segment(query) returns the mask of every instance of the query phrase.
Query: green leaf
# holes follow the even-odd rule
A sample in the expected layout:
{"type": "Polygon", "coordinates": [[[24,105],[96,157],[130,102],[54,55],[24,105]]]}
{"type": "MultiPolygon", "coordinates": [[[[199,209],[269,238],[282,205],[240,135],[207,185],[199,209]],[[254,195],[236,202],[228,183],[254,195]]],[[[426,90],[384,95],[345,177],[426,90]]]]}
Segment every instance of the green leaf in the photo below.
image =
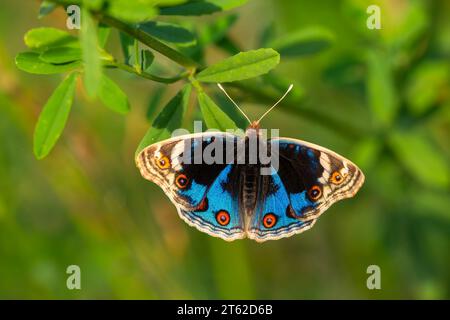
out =
{"type": "Polygon", "coordinates": [[[284,57],[295,57],[317,53],[330,47],[334,40],[332,33],[328,30],[320,27],[314,27],[312,28],[304,29],[293,33],[289,33],[285,36],[279,37],[274,40],[268,45],[276,50],[284,57]]]}
{"type": "Polygon", "coordinates": [[[196,43],[196,39],[192,33],[188,30],[178,25],[162,22],[149,21],[138,25],[138,29],[144,32],[149,34],[154,37],[167,42],[174,43],[180,45],[191,45],[196,43]]]}
{"type": "Polygon", "coordinates": [[[141,50],[141,70],[145,71],[150,68],[150,67],[154,60],[154,56],[152,52],[149,50],[141,50]]]}
{"type": "Polygon", "coordinates": [[[72,106],[75,89],[76,81],[79,73],[71,73],[55,90],[45,105],[39,117],[34,133],[34,153],[37,159],[41,159],[48,155],[59,138],[65,126],[72,106]]]}
{"type": "Polygon", "coordinates": [[[209,14],[211,14],[219,11],[230,10],[241,5],[245,4],[248,0],[201,0],[197,1],[190,1],[183,4],[168,7],[164,7],[160,8],[160,15],[172,15],[195,16],[209,14]]]}
{"type": "Polygon", "coordinates": [[[43,1],[40,6],[38,18],[40,19],[51,13],[56,7],[56,4],[49,1],[43,1]]]}
{"type": "Polygon", "coordinates": [[[266,25],[262,31],[259,37],[259,41],[258,42],[260,47],[266,47],[271,45],[269,45],[275,38],[275,26],[274,22],[271,22],[266,25]]]}
{"type": "Polygon", "coordinates": [[[75,47],[79,45],[77,38],[64,31],[59,29],[46,27],[30,29],[24,36],[24,41],[27,46],[31,49],[39,50],[46,50],[51,47],[55,47],[66,46],[75,47]]]}
{"type": "Polygon", "coordinates": [[[399,103],[394,85],[393,77],[388,57],[380,52],[372,51],[368,53],[368,67],[367,84],[366,82],[369,100],[369,104],[372,110],[373,115],[378,125],[385,127],[391,125],[397,113],[399,107],[399,103]]]}
{"type": "Polygon", "coordinates": [[[15,59],[15,62],[18,68],[23,71],[34,74],[51,74],[62,73],[73,70],[81,66],[81,62],[77,61],[69,63],[61,64],[53,64],[45,62],[39,58],[40,54],[36,52],[24,52],[18,54],[15,59]]]}
{"type": "Polygon", "coordinates": [[[188,104],[191,91],[191,85],[188,84],[172,98],[153,122],[151,126],[140,143],[136,151],[136,156],[146,147],[154,143],[170,137],[173,131],[181,127],[184,115],[188,104]]]}
{"type": "MultiPolygon", "coordinates": [[[[233,120],[238,128],[245,128],[249,125],[248,121],[243,115],[229,99],[221,92],[217,92],[210,98],[214,100],[219,107],[226,113],[229,118],[233,120]]],[[[197,119],[200,120],[202,119],[201,112],[200,113],[197,119]]]]}
{"type": "Polygon", "coordinates": [[[242,51],[241,50],[238,46],[237,43],[228,36],[226,36],[216,43],[217,46],[226,52],[230,54],[237,54],[242,51]]]}
{"type": "MultiPolygon", "coordinates": [[[[81,0],[81,4],[91,11],[99,11],[104,5],[105,0],[81,0]]],[[[110,3],[115,1],[117,0],[109,0],[110,3]]],[[[71,1],[69,0],[65,0],[71,2],[74,0],[71,1]]]]}
{"type": "Polygon", "coordinates": [[[84,86],[89,97],[93,98],[96,97],[99,86],[102,76],[102,70],[101,59],[98,48],[97,27],[89,11],[83,6],[82,17],[81,36],[82,53],[84,65],[84,86]]]}
{"type": "Polygon", "coordinates": [[[229,16],[219,17],[212,22],[212,23],[205,27],[200,28],[198,38],[199,36],[199,41],[202,46],[205,47],[210,44],[215,43],[223,39],[227,34],[229,30],[234,24],[237,20],[237,15],[227,15],[229,16]]]}
{"type": "Polygon", "coordinates": [[[205,82],[229,82],[246,79],[259,76],[268,72],[278,64],[281,56],[275,50],[268,48],[270,49],[261,49],[243,52],[221,61],[207,68],[198,74],[196,78],[200,81],[205,82]]]}
{"type": "Polygon", "coordinates": [[[450,172],[448,166],[448,162],[439,150],[429,141],[425,135],[420,132],[414,131],[398,131],[390,135],[389,142],[392,151],[402,163],[412,176],[426,185],[437,188],[447,188],[449,185],[450,172]]]}
{"type": "Polygon", "coordinates": [[[165,91],[165,87],[160,87],[152,93],[148,104],[146,115],[147,120],[151,120],[156,111],[163,96],[165,91]]]}
{"type": "Polygon", "coordinates": [[[351,155],[353,156],[351,158],[360,168],[368,170],[374,166],[378,162],[381,152],[382,148],[382,144],[379,139],[377,139],[370,137],[368,137],[361,140],[353,144],[351,155]]]}
{"type": "Polygon", "coordinates": [[[108,13],[112,16],[120,20],[131,23],[138,23],[147,20],[156,16],[157,12],[154,6],[156,1],[152,0],[140,0],[136,1],[122,0],[110,0],[108,7],[108,13]]]}
{"type": "Polygon", "coordinates": [[[122,32],[119,33],[121,46],[124,58],[125,63],[128,65],[133,66],[134,64],[134,47],[135,39],[134,39],[128,35],[122,32]]]}
{"type": "Polygon", "coordinates": [[[212,99],[204,92],[200,91],[197,96],[200,107],[205,123],[209,129],[216,129],[221,131],[225,131],[229,129],[238,129],[234,121],[228,117],[228,115],[218,107],[212,99]]]}
{"type": "Polygon", "coordinates": [[[406,8],[401,17],[397,17],[395,23],[390,23],[387,28],[386,32],[381,33],[381,40],[384,40],[388,46],[394,50],[405,50],[408,55],[407,49],[412,53],[416,51],[418,41],[430,27],[431,21],[430,22],[431,15],[426,14],[426,8],[425,3],[415,2],[412,3],[406,8]]]}
{"type": "MultiPolygon", "coordinates": [[[[202,26],[196,30],[196,34],[197,42],[192,46],[178,48],[181,52],[187,55],[195,60],[200,62],[203,61],[203,52],[206,47],[211,44],[215,43],[221,45],[221,40],[223,40],[231,27],[237,19],[237,15],[226,15],[228,16],[219,17],[206,26],[202,26]]],[[[230,54],[236,54],[241,50],[237,50],[237,52],[233,52],[230,54]]]]}
{"type": "Polygon", "coordinates": [[[211,3],[219,7],[220,7],[220,9],[224,11],[226,10],[230,10],[243,5],[249,0],[207,0],[207,2],[211,3]]]}
{"type": "Polygon", "coordinates": [[[100,99],[105,106],[116,112],[121,114],[125,114],[129,112],[130,108],[129,102],[127,96],[115,82],[105,75],[103,73],[98,94],[100,99]]]}
{"type": "Polygon", "coordinates": [[[82,58],[82,53],[80,48],[62,47],[54,47],[56,48],[51,48],[47,50],[40,54],[39,58],[43,61],[48,63],[59,64],[71,62],[83,59],[82,58]]]}
{"type": "Polygon", "coordinates": [[[104,24],[100,23],[98,26],[98,41],[100,48],[104,48],[106,44],[110,34],[111,29],[107,26],[104,24]]]}
{"type": "Polygon", "coordinates": [[[363,83],[366,72],[365,61],[358,56],[348,55],[343,56],[335,57],[333,63],[328,67],[324,70],[323,75],[324,79],[331,83],[335,86],[359,86],[363,83]]]}
{"type": "Polygon", "coordinates": [[[432,61],[434,62],[426,62],[419,65],[408,80],[406,88],[406,96],[407,104],[412,113],[416,115],[422,114],[428,110],[432,106],[441,102],[448,92],[449,84],[449,70],[446,62],[432,61]]]}

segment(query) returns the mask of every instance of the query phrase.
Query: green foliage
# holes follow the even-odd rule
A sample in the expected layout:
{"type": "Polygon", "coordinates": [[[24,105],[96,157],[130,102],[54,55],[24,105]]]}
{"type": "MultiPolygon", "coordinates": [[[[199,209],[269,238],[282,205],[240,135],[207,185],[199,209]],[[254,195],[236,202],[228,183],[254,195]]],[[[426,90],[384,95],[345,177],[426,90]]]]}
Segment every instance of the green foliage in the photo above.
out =
{"type": "Polygon", "coordinates": [[[155,16],[157,12],[154,7],[154,0],[142,0],[138,1],[120,0],[109,0],[108,13],[114,17],[130,23],[137,23],[151,18],[155,16]]]}
{"type": "Polygon", "coordinates": [[[135,63],[135,42],[136,42],[133,38],[126,34],[122,32],[119,33],[120,38],[120,42],[124,59],[124,62],[132,67],[135,63]]]}
{"type": "Polygon", "coordinates": [[[92,98],[96,97],[98,88],[99,88],[102,75],[102,71],[101,58],[98,50],[98,37],[96,24],[87,8],[83,6],[82,17],[82,26],[80,36],[80,40],[83,56],[83,61],[85,65],[84,72],[84,84],[87,94],[92,98]]]}
{"type": "Polygon", "coordinates": [[[262,75],[268,72],[278,64],[280,59],[279,55],[274,49],[260,49],[240,53],[217,63],[207,68],[199,73],[196,78],[202,82],[229,82],[247,79],[262,75]]]}
{"type": "Polygon", "coordinates": [[[151,120],[154,115],[156,112],[160,102],[163,96],[165,91],[165,87],[160,87],[152,93],[147,107],[146,116],[147,120],[151,120]]]}
{"type": "Polygon", "coordinates": [[[144,71],[148,70],[151,66],[154,60],[154,54],[149,50],[141,50],[140,53],[141,53],[140,58],[140,69],[144,71]]]}
{"type": "Polygon", "coordinates": [[[225,37],[231,28],[237,20],[237,15],[226,15],[228,16],[219,17],[206,27],[200,29],[198,33],[198,42],[204,47],[205,47],[211,44],[217,43],[225,37]]]}
{"type": "Polygon", "coordinates": [[[82,52],[80,48],[62,47],[54,47],[56,48],[51,48],[45,51],[39,55],[39,59],[46,63],[53,64],[62,64],[82,60],[82,52]]]}
{"type": "MultiPolygon", "coordinates": [[[[17,54],[16,63],[20,69],[31,73],[44,74],[60,73],[82,68],[84,89],[90,98],[98,96],[102,103],[114,111],[124,114],[129,111],[129,103],[125,93],[110,79],[102,74],[102,67],[118,68],[151,80],[167,83],[188,78],[193,82],[198,92],[198,102],[204,119],[207,125],[218,129],[235,128],[237,124],[207,95],[200,83],[219,82],[232,82],[256,77],[267,73],[279,63],[279,53],[270,48],[253,50],[237,53],[232,56],[205,68],[192,68],[197,64],[160,41],[186,48],[187,52],[193,56],[202,52],[210,45],[216,44],[228,51],[234,53],[239,49],[225,37],[227,32],[237,19],[237,15],[223,16],[207,27],[192,31],[175,23],[147,20],[155,17],[156,12],[167,15],[199,15],[232,9],[245,3],[241,0],[219,1],[211,0],[180,3],[176,1],[158,1],[158,9],[153,1],[140,1],[132,4],[127,1],[117,0],[108,0],[108,6],[102,6],[100,1],[82,5],[82,27],[78,38],[62,30],[51,28],[39,28],[30,30],[25,36],[25,44],[34,51],[17,54]],[[155,58],[151,50],[141,47],[140,41],[178,63],[190,69],[174,78],[165,78],[151,74],[155,58]],[[120,41],[125,62],[119,62],[105,49],[110,33],[110,26],[119,29],[120,41]],[[97,22],[93,19],[99,17],[91,12],[97,12],[105,7],[111,17],[97,22]],[[131,25],[127,23],[139,23],[131,25]]],[[[175,120],[184,113],[175,112],[177,106],[188,102],[179,103],[178,94],[156,119],[143,141],[155,142],[167,136],[167,128],[162,128],[163,123],[172,126],[179,121],[169,120],[168,114],[173,115],[175,120]]],[[[272,81],[273,86],[279,89],[281,81],[272,81]]],[[[159,98],[156,97],[149,110],[153,110],[159,98]]],[[[60,3],[55,0],[48,3],[60,3]]],[[[43,8],[50,4],[43,4],[43,8]]]]}
{"type": "Polygon", "coordinates": [[[46,0],[42,1],[41,5],[39,9],[39,13],[38,17],[39,19],[44,17],[51,13],[56,7],[56,4],[49,1],[44,1],[46,0]]]}
{"type": "Polygon", "coordinates": [[[202,91],[198,93],[198,100],[201,111],[205,122],[208,128],[212,129],[216,129],[221,131],[225,131],[228,129],[237,129],[237,127],[233,120],[230,119],[226,113],[221,110],[207,94],[202,91]]]}
{"type": "Polygon", "coordinates": [[[164,22],[149,21],[138,25],[138,29],[139,29],[159,39],[164,41],[181,45],[191,45],[196,43],[196,39],[192,33],[188,30],[178,25],[164,22]]]}
{"type": "Polygon", "coordinates": [[[444,98],[450,86],[450,72],[445,62],[443,61],[438,61],[434,62],[430,62],[419,65],[417,68],[412,74],[407,84],[406,91],[406,100],[412,113],[416,115],[421,115],[440,102],[440,100],[444,98]]]}
{"type": "Polygon", "coordinates": [[[98,43],[100,48],[104,48],[109,38],[110,33],[111,29],[107,26],[103,24],[100,23],[98,26],[98,43]]]}
{"type": "Polygon", "coordinates": [[[399,132],[392,133],[389,140],[392,150],[410,173],[413,176],[423,183],[433,188],[449,188],[450,171],[448,167],[448,162],[431,143],[423,134],[414,131],[406,132],[399,132]]]}
{"type": "Polygon", "coordinates": [[[18,68],[26,72],[34,74],[50,74],[61,73],[71,71],[79,67],[80,67],[81,63],[77,61],[69,63],[57,64],[48,63],[40,59],[40,54],[35,52],[25,52],[19,53],[16,57],[15,62],[18,68]]]}
{"type": "Polygon", "coordinates": [[[314,28],[303,29],[293,33],[290,33],[284,36],[277,38],[268,44],[275,49],[284,57],[294,57],[318,53],[319,52],[330,47],[334,40],[333,34],[325,28],[316,27],[314,28]]]}
{"type": "Polygon", "coordinates": [[[399,105],[396,95],[389,58],[380,52],[370,52],[368,55],[368,67],[367,88],[369,96],[369,103],[377,123],[382,126],[388,126],[392,124],[397,113],[399,105]]]}
{"type": "Polygon", "coordinates": [[[44,158],[52,149],[59,138],[66,124],[72,105],[74,96],[76,81],[79,73],[71,73],[56,89],[47,102],[44,107],[36,125],[34,136],[34,153],[37,158],[40,159],[44,158]]]}
{"type": "Polygon", "coordinates": [[[25,34],[24,39],[26,45],[31,49],[39,51],[43,51],[47,49],[52,47],[69,46],[78,46],[77,38],[62,30],[53,28],[44,27],[32,29],[25,34]]]}
{"type": "Polygon", "coordinates": [[[151,144],[161,140],[169,138],[174,130],[178,129],[182,126],[183,118],[187,108],[191,91],[191,85],[187,84],[184,88],[177,93],[168,103],[152,124],[139,145],[136,151],[136,155],[140,153],[143,149],[151,144]]]}
{"type": "Polygon", "coordinates": [[[130,108],[127,96],[114,81],[107,77],[106,75],[102,75],[99,90],[99,97],[103,104],[112,110],[116,112],[121,114],[125,114],[129,112],[130,108]]]}
{"type": "Polygon", "coordinates": [[[200,0],[198,1],[189,1],[185,3],[175,6],[164,7],[160,9],[160,14],[165,15],[174,15],[191,16],[195,16],[209,14],[225,10],[229,10],[242,5],[248,0],[200,0]]]}

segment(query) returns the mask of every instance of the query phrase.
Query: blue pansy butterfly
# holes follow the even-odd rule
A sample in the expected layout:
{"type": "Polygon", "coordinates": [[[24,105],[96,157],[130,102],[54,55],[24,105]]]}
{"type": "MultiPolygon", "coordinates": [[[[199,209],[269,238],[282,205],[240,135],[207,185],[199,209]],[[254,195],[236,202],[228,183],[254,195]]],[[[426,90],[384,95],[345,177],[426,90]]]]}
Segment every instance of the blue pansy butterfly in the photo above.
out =
{"type": "Polygon", "coordinates": [[[135,159],[143,177],[159,185],[177,208],[179,216],[190,225],[207,234],[230,241],[247,237],[260,242],[287,237],[310,229],[322,213],[334,203],[342,199],[353,197],[363,184],[364,176],[362,172],[355,164],[330,150],[314,144],[299,140],[287,138],[264,139],[259,128],[259,121],[282,100],[287,93],[257,121],[252,123],[248,118],[250,125],[243,136],[224,132],[208,132],[178,136],[151,145],[142,150],[135,159]],[[273,159],[277,159],[276,169],[272,161],[263,163],[257,156],[256,161],[251,161],[253,152],[263,150],[273,159]],[[225,161],[206,161],[200,157],[208,152],[215,159],[221,158],[225,161]]]}

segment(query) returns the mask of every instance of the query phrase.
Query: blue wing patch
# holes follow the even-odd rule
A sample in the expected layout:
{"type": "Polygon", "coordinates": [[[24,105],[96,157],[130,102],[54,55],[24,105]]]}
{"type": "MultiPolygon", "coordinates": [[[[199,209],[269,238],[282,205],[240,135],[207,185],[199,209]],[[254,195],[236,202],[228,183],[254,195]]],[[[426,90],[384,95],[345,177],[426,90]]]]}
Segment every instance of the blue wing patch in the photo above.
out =
{"type": "Polygon", "coordinates": [[[226,188],[231,184],[235,183],[233,173],[234,165],[231,164],[226,166],[208,189],[198,208],[194,211],[188,211],[178,208],[180,217],[190,225],[195,227],[201,231],[205,232],[212,236],[218,237],[229,241],[245,237],[243,222],[239,213],[238,201],[238,197],[232,193],[232,188],[226,188]]]}
{"type": "Polygon", "coordinates": [[[207,189],[207,185],[200,184],[198,183],[194,180],[193,179],[190,183],[189,188],[185,189],[180,189],[176,191],[179,195],[185,198],[190,204],[190,205],[194,207],[199,205],[203,198],[207,189]]]}
{"type": "Polygon", "coordinates": [[[290,193],[289,196],[291,207],[294,211],[295,216],[301,217],[302,216],[304,211],[307,210],[313,209],[318,205],[312,201],[307,197],[306,192],[307,191],[301,191],[303,192],[295,193],[290,193]]]}
{"type": "MultiPolygon", "coordinates": [[[[290,212],[293,208],[295,202],[295,207],[300,208],[306,204],[302,201],[292,201],[283,184],[280,177],[277,173],[273,172],[272,176],[265,176],[265,179],[268,179],[267,185],[269,190],[265,196],[263,195],[256,208],[255,213],[251,221],[247,232],[248,237],[257,241],[273,240],[289,236],[307,230],[313,226],[315,220],[305,222],[295,219],[290,212]]],[[[293,200],[297,200],[295,196],[293,200]]]]}

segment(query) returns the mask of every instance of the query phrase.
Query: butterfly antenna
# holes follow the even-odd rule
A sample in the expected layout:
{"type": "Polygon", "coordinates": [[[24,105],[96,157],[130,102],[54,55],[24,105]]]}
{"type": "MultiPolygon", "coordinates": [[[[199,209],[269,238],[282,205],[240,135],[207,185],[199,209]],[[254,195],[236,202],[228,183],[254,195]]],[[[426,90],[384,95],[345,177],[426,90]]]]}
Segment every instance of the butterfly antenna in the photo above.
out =
{"type": "Polygon", "coordinates": [[[291,90],[293,88],[293,84],[291,84],[287,90],[281,98],[269,109],[258,119],[256,123],[259,124],[262,119],[271,111],[282,101],[291,90]]]}
{"type": "Polygon", "coordinates": [[[225,90],[220,83],[217,83],[218,87],[222,90],[229,100],[235,105],[238,110],[242,113],[249,123],[250,124],[252,123],[248,116],[244,113],[244,112],[237,104],[228,94],[225,90]]]}

